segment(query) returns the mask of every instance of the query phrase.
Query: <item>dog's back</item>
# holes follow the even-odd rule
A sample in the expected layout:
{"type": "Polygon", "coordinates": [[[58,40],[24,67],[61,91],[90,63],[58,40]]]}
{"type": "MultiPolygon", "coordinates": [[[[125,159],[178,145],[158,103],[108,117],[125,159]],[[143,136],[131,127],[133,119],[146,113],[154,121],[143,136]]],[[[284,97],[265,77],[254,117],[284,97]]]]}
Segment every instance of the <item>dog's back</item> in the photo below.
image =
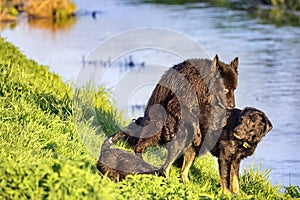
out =
{"type": "Polygon", "coordinates": [[[111,148],[111,145],[119,139],[125,139],[129,136],[124,131],[120,131],[106,139],[103,143],[101,149],[101,153],[98,160],[97,164],[97,168],[102,174],[106,174],[113,181],[117,182],[123,179],[130,174],[156,174],[163,175],[163,173],[157,168],[147,163],[141,158],[131,152],[120,149],[115,148],[111,148]]]}

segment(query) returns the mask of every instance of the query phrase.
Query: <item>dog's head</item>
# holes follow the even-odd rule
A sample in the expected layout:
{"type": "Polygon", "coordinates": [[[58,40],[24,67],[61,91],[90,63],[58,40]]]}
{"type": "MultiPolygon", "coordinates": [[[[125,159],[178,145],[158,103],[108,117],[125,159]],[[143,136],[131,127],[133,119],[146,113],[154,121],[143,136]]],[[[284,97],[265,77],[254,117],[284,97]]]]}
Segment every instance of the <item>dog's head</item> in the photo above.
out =
{"type": "Polygon", "coordinates": [[[222,103],[226,103],[224,104],[227,109],[230,109],[235,107],[235,98],[234,91],[237,87],[238,75],[238,57],[237,57],[233,60],[232,60],[230,64],[226,64],[220,61],[218,57],[218,55],[216,55],[213,60],[213,68],[218,70],[221,76],[223,83],[224,84],[222,89],[226,97],[226,98],[225,102],[220,102],[222,103]]]}
{"type": "Polygon", "coordinates": [[[249,107],[247,107],[241,111],[239,117],[238,116],[238,121],[233,134],[235,138],[245,141],[246,146],[247,145],[256,144],[260,142],[263,137],[271,130],[273,126],[267,116],[261,111],[257,109],[249,107]]]}

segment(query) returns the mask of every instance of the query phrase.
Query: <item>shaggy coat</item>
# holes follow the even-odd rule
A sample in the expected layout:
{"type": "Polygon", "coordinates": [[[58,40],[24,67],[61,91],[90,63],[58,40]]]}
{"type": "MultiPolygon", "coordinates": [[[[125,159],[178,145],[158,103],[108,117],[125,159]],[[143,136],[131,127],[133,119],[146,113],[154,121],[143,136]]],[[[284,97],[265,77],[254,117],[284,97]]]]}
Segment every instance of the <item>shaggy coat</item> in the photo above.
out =
{"type": "Polygon", "coordinates": [[[167,174],[169,167],[186,149],[192,143],[194,147],[204,146],[203,142],[209,130],[216,130],[226,126],[226,108],[233,108],[235,105],[234,91],[237,86],[237,78],[238,58],[235,58],[230,64],[226,64],[220,61],[217,54],[213,60],[203,59],[196,59],[188,60],[169,69],[162,77],[153,92],[147,104],[142,122],[141,127],[138,131],[131,132],[133,140],[129,143],[134,147],[137,154],[142,154],[147,147],[151,145],[157,144],[168,147],[168,158],[163,167],[167,174]],[[182,143],[184,145],[175,146],[182,143]]]}
{"type": "Polygon", "coordinates": [[[101,151],[97,164],[97,168],[100,172],[108,177],[113,181],[117,182],[123,180],[127,175],[132,174],[154,174],[163,175],[163,173],[157,168],[147,163],[142,159],[136,155],[127,151],[110,147],[117,140],[126,136],[125,132],[121,131],[110,137],[105,140],[102,146],[101,151]]]}
{"type": "Polygon", "coordinates": [[[272,129],[272,125],[270,121],[265,114],[261,111],[257,109],[250,107],[246,107],[244,110],[236,109],[229,110],[229,116],[226,127],[224,127],[220,137],[217,143],[211,152],[214,156],[218,157],[219,169],[220,177],[221,189],[228,193],[230,190],[234,193],[240,193],[239,184],[238,180],[240,164],[241,160],[253,154],[258,144],[266,134],[268,132],[272,129]]]}

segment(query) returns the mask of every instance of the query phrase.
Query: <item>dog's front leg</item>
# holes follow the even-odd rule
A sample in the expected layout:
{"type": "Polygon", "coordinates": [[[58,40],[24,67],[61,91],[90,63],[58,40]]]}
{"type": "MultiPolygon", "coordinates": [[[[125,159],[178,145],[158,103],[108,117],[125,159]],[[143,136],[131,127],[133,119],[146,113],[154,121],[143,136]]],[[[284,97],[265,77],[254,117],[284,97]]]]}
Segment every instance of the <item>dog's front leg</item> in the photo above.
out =
{"type": "Polygon", "coordinates": [[[231,189],[234,194],[240,194],[239,181],[239,174],[240,162],[239,160],[235,160],[231,163],[230,170],[230,181],[231,189]]]}
{"type": "Polygon", "coordinates": [[[219,167],[220,178],[221,190],[222,190],[227,194],[231,193],[229,187],[230,170],[230,165],[229,161],[228,161],[224,158],[225,156],[220,155],[218,159],[219,167]]]}

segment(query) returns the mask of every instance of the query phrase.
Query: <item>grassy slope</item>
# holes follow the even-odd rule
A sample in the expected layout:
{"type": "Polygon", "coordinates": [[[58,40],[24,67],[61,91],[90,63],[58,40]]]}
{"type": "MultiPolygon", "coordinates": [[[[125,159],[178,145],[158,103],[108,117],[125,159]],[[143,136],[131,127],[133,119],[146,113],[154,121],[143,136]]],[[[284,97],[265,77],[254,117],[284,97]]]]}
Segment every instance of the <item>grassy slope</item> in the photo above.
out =
{"type": "MultiPolygon", "coordinates": [[[[35,62],[26,58],[14,46],[0,38],[0,149],[1,153],[0,162],[0,199],[83,199],[170,199],[229,198],[237,199],[241,197],[225,196],[219,191],[219,181],[217,167],[215,159],[208,155],[198,159],[191,170],[191,183],[183,184],[179,177],[179,169],[171,168],[171,175],[169,179],[153,176],[131,176],[119,183],[113,183],[99,174],[95,168],[96,158],[105,134],[110,134],[118,129],[115,120],[124,125],[121,117],[109,101],[109,96],[105,89],[88,87],[80,90],[74,91],[62,82],[59,76],[49,72],[47,67],[39,65],[35,62]],[[77,97],[73,102],[74,110],[72,110],[72,94],[77,97]],[[82,138],[88,138],[83,145],[82,138]]],[[[270,185],[266,171],[261,174],[256,171],[249,169],[241,178],[241,187],[244,192],[243,199],[280,199],[288,196],[278,193],[278,188],[270,185]]],[[[156,162],[149,153],[148,158],[156,162]]]]}

